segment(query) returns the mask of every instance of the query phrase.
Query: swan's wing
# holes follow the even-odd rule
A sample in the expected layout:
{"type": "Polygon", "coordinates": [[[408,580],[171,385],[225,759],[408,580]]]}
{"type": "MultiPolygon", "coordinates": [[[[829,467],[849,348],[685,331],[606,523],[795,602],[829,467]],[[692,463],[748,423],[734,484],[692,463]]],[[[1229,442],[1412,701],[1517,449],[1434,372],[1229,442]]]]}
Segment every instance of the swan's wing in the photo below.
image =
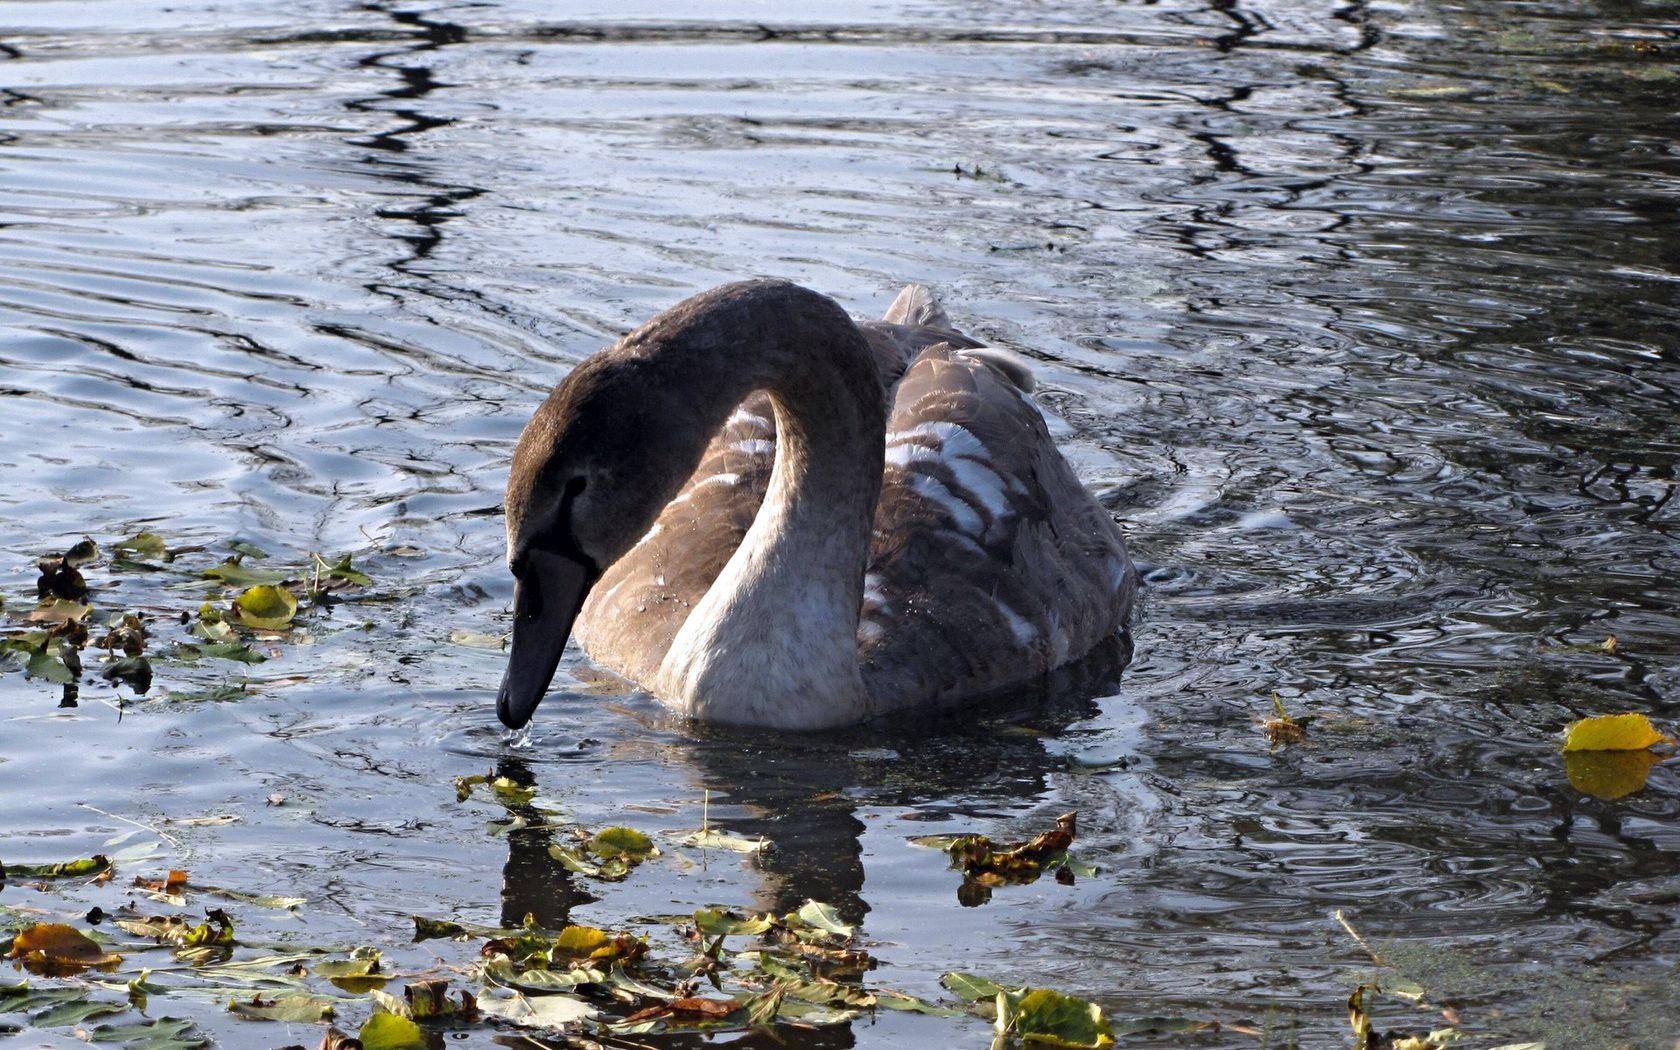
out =
{"type": "Polygon", "coordinates": [[[1027,398],[1014,359],[942,345],[923,351],[897,386],[888,425],[886,471],[876,519],[859,636],[866,690],[882,712],[898,706],[971,695],[1036,677],[1082,655],[1121,626],[1130,607],[1135,578],[1117,527],[1076,478],[1054,444],[1036,407],[1027,398]]]}
{"type": "MultiPolygon", "coordinates": [[[[573,628],[578,640],[596,661],[634,680],[650,681],[692,608],[708,590],[743,539],[766,494],[775,451],[775,431],[770,399],[761,392],[745,400],[709,445],[694,475],[633,549],[608,568],[592,590],[573,628]]],[[[913,310],[893,306],[906,323],[868,322],[858,325],[875,355],[884,392],[890,392],[913,360],[927,347],[942,342],[978,346],[962,334],[919,322],[930,318],[948,325],[942,310],[924,305],[913,310]]]]}
{"type": "Polygon", "coordinates": [[[775,432],[769,395],[756,393],[743,402],[709,444],[695,473],[634,548],[604,571],[582,609],[573,631],[593,659],[638,682],[649,681],[694,605],[705,594],[743,538],[764,498],[774,460],[775,432]]]}

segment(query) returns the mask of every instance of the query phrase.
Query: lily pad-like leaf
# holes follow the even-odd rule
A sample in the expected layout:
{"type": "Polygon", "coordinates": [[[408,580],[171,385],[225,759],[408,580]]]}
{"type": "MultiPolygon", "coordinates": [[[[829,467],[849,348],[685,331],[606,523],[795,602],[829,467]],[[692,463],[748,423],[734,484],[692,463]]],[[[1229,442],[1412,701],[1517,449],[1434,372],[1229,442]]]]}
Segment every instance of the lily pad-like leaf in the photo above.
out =
{"type": "Polygon", "coordinates": [[[107,952],[103,946],[71,926],[58,923],[37,923],[15,934],[8,956],[33,972],[51,976],[62,976],[93,968],[111,967],[121,962],[121,955],[107,952]]]}
{"type": "Polygon", "coordinates": [[[1044,1043],[1056,1047],[1096,1050],[1113,1045],[1114,1041],[1109,1024],[1100,1006],[1050,989],[1032,989],[1019,992],[1000,990],[996,999],[996,1027],[1001,1036],[1013,1035],[1025,1041],[1044,1043]]]}
{"type": "Polygon", "coordinates": [[[311,994],[286,994],[266,1000],[260,993],[247,1001],[233,1000],[228,1003],[228,1011],[243,1020],[276,1021],[294,1023],[318,1023],[334,1017],[334,1000],[329,997],[311,994]]]}
{"type": "Polygon", "coordinates": [[[241,555],[258,560],[265,560],[271,556],[265,551],[246,541],[235,540],[228,543],[229,548],[241,555]]]}
{"type": "Polygon", "coordinates": [[[144,656],[130,656],[109,663],[101,670],[101,676],[108,681],[127,683],[137,694],[144,694],[149,691],[153,678],[153,671],[149,660],[144,656]]]}
{"type": "Polygon", "coordinates": [[[282,630],[290,625],[297,612],[299,600],[284,587],[271,585],[256,585],[245,590],[233,604],[232,612],[237,621],[247,627],[270,630],[282,630]]]}
{"type": "Polygon", "coordinates": [[[616,826],[602,829],[591,838],[589,848],[591,852],[603,858],[620,858],[634,863],[660,854],[658,848],[646,834],[628,827],[616,826]]]}
{"type": "Polygon", "coordinates": [[[315,975],[326,979],[339,988],[354,993],[366,992],[382,986],[389,980],[389,976],[381,972],[382,954],[378,949],[371,947],[359,947],[352,950],[350,959],[344,960],[331,960],[319,963],[312,968],[315,975]]]}
{"type": "Polygon", "coordinates": [[[449,981],[442,979],[405,984],[404,993],[406,1014],[401,1010],[389,1012],[418,1019],[457,1018],[471,1021],[478,1015],[475,996],[466,991],[460,991],[458,1000],[449,996],[449,981]]]}
{"type": "Polygon", "coordinates": [[[389,1013],[374,1013],[357,1033],[363,1050],[422,1050],[426,1045],[423,1032],[413,1020],[389,1013]]]}
{"type": "Polygon", "coordinates": [[[1602,800],[1614,800],[1635,793],[1644,787],[1651,768],[1664,759],[1663,755],[1647,750],[1592,750],[1568,752],[1564,755],[1565,771],[1571,785],[1583,793],[1602,800]]]}
{"type": "Polygon", "coordinates": [[[91,611],[91,606],[80,601],[50,596],[42,601],[25,616],[28,621],[37,623],[58,624],[86,618],[91,611]]]}
{"type": "Polygon", "coordinates": [[[189,1019],[163,1017],[148,1021],[117,1025],[100,1025],[79,1034],[92,1043],[122,1043],[127,1050],[198,1050],[211,1045],[211,1041],[194,1033],[194,1022],[189,1019]]]}
{"type": "Polygon", "coordinates": [[[1655,745],[1675,743],[1675,738],[1659,732],[1645,715],[1636,713],[1590,717],[1575,721],[1565,729],[1564,752],[1599,751],[1634,751],[1647,749],[1655,745]]]}
{"type": "Polygon", "coordinates": [[[98,546],[90,537],[85,537],[63,554],[63,561],[73,566],[90,563],[99,559],[100,553],[98,546]]]}
{"type": "Polygon", "coordinates": [[[488,787],[496,801],[506,806],[528,805],[537,795],[537,789],[533,786],[522,785],[508,777],[492,774],[458,777],[455,782],[457,801],[465,801],[472,795],[475,788],[482,785],[488,787]]]}

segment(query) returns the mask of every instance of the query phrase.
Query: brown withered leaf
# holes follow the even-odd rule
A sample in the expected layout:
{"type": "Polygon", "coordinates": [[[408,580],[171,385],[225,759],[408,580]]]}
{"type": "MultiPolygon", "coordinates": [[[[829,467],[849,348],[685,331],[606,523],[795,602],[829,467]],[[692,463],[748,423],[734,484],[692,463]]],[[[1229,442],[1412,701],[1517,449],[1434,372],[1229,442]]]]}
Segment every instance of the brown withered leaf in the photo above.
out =
{"type": "Polygon", "coordinates": [[[69,925],[57,923],[36,923],[15,935],[8,957],[19,961],[27,970],[46,976],[68,976],[87,969],[112,967],[121,962],[121,956],[107,952],[103,946],[69,925]]]}

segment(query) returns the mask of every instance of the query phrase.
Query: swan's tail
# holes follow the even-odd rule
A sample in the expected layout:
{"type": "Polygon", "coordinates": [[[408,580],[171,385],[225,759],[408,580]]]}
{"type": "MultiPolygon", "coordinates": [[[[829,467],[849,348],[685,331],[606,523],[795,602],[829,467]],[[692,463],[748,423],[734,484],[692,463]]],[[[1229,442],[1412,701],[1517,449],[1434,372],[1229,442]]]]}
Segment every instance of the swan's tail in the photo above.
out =
{"type": "Polygon", "coordinates": [[[901,291],[887,311],[883,319],[886,323],[923,326],[951,330],[952,326],[949,317],[933,296],[931,289],[922,284],[908,284],[901,291]]]}

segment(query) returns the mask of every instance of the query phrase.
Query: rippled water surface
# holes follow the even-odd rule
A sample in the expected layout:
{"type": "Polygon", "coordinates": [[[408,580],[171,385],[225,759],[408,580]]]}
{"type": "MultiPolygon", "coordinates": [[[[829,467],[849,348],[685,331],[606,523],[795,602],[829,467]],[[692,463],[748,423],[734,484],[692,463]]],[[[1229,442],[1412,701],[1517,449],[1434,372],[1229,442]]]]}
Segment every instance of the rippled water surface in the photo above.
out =
{"type": "MultiPolygon", "coordinates": [[[[1659,763],[1642,793],[1599,802],[1568,783],[1554,741],[1571,718],[1638,709],[1673,728],[1680,685],[1676,464],[1680,446],[1680,21],[1670,4],[1358,2],[715,3],[677,17],[663,4],[36,1],[0,5],[0,583],[14,618],[33,605],[36,557],[152,528],[210,565],[240,538],[287,562],[350,553],[375,586],[284,640],[267,664],[164,663],[145,698],[100,682],[62,709],[57,685],[0,675],[0,861],[43,861],[130,849],[115,886],[6,887],[0,905],[69,918],[122,904],[130,876],[182,867],[203,883],[309,898],[294,914],[237,910],[251,943],[380,947],[402,974],[470,962],[470,946],[408,945],[408,914],[616,926],[709,903],[786,908],[816,896],[861,923],[884,985],[931,997],[954,968],[1092,997],[1113,1015],[1187,1017],[1262,1029],[1128,1037],[1122,1045],[1345,1046],[1345,1000],[1374,964],[1333,913],[1456,1018],[1473,1045],[1670,1048],[1680,1033],[1680,776],[1659,763]],[[1041,707],[912,739],[878,733],[810,740],[696,731],[603,684],[576,657],[528,740],[506,741],[491,701],[504,657],[473,636],[504,630],[510,595],[498,507],[512,441],[547,387],[583,356],[687,293],[753,274],[792,277],[876,316],[906,279],[933,284],[960,326],[1033,358],[1052,425],[1078,469],[1120,516],[1148,578],[1130,670],[1041,707]],[[452,779],[493,770],[534,782],[577,823],[691,831],[709,790],[712,821],[774,843],[764,860],[665,857],[615,887],[580,882],[547,856],[543,835],[488,836],[495,805],[456,802],[452,779]],[[1096,878],[1000,889],[984,907],[963,908],[944,858],[909,838],[962,830],[1020,839],[1075,808],[1096,878]],[[1309,743],[1271,751],[1258,726],[1274,692],[1311,723],[1309,743]],[[238,703],[181,699],[244,680],[238,703]]],[[[833,1030],[781,1030],[782,1046],[985,1046],[985,1024],[886,1013],[833,1030]]],[[[195,609],[208,591],[185,576],[118,571],[109,561],[86,570],[100,611],[195,609]]],[[[234,1021],[214,993],[152,998],[227,1047],[315,1043],[316,1029],[234,1021]]],[[[1442,1015],[1382,999],[1378,1027],[1426,1032],[1442,1015]]],[[[81,1046],[72,1030],[11,1017],[28,1042],[81,1046]]],[[[159,652],[187,630],[160,619],[159,652]]]]}

